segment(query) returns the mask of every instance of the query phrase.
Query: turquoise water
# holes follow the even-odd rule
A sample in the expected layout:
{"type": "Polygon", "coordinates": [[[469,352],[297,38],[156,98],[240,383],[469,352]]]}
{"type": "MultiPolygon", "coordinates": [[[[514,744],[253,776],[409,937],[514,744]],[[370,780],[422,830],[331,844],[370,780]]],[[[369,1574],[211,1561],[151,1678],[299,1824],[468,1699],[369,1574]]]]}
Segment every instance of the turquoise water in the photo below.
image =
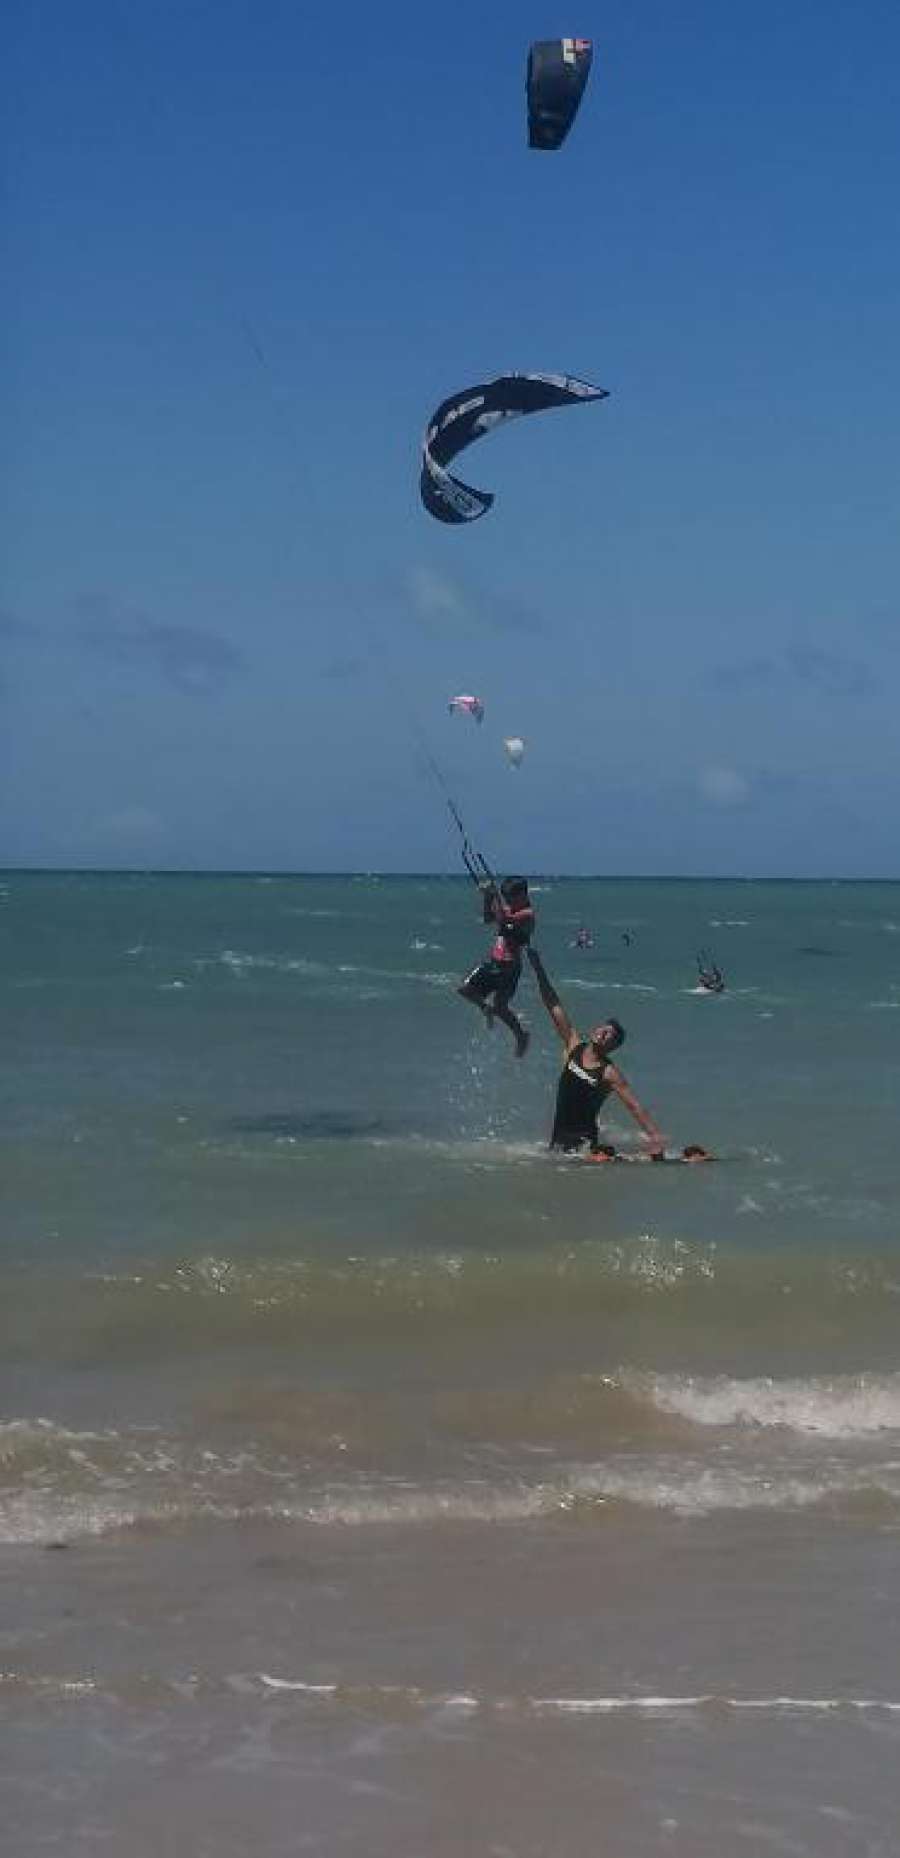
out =
{"type": "MultiPolygon", "coordinates": [[[[19,1852],[43,1849],[73,1812],[76,1852],[96,1850],[97,1826],[138,1854],[163,1849],[105,1764],[112,1748],[127,1762],[147,1734],[173,1790],[176,1849],[201,1849],[211,1803],[232,1786],[235,1817],[217,1820],[216,1852],[242,1851],[238,1804],[252,1758],[279,1783],[255,1803],[258,1849],[294,1851],[293,1765],[302,1750],[314,1849],[418,1851],[398,1803],[415,1795],[424,1827],[447,1780],[448,1735],[477,1798],[484,1747],[511,1773],[551,1755],[575,1799],[602,1746],[626,1791],[604,1801],[622,1848],[637,1855],[789,1849],[820,1855],[890,1851],[893,1819],[872,1781],[875,1741],[895,1735],[900,1709],[885,1619],[900,1506],[900,1143],[900,888],[888,885],[542,880],[536,941],[571,1015],[585,1029],[611,1011],[627,1026],[621,1066],[676,1148],[700,1140],[719,1157],[710,1168],[592,1167],[547,1152],[559,1048],[527,969],[517,1002],[534,1032],[524,1063],[453,991],[486,942],[472,890],[461,880],[8,873],[2,881],[0,1540],[15,1624],[1,1633],[9,1726],[48,1762],[78,1745],[77,1782],[43,1793],[38,1772],[12,1804],[19,1852]],[[819,1774],[765,1803],[735,1779],[738,1739],[751,1771],[819,1774]],[[712,946],[729,980],[721,999],[695,993],[695,950],[712,946]],[[194,1713],[199,1791],[176,1781],[186,1710],[194,1713]],[[376,1830],[337,1805],[363,1776],[377,1797],[376,1830]],[[570,946],[580,923],[593,929],[593,951],[570,946]],[[835,1815],[820,1817],[832,1773],[835,1815]]],[[[522,1858],[596,1850],[556,1787],[554,1830],[539,1831],[540,1803],[504,1818],[484,1793],[495,1845],[522,1858]]],[[[608,1136],[635,1154],[641,1137],[617,1112],[608,1136]]],[[[438,1854],[482,1848],[440,1833],[438,1854]]]]}
{"type": "MultiPolygon", "coordinates": [[[[480,954],[486,938],[465,885],[448,881],[10,875],[4,884],[3,1249],[11,1265],[43,1248],[57,1269],[123,1253],[195,1251],[198,1243],[293,1249],[298,1241],[382,1243],[386,1220],[403,1246],[482,1242],[462,1214],[476,1185],[485,1220],[528,1241],[538,1208],[578,1208],[596,1188],[536,1165],[551,1117],[557,1046],[527,971],[518,998],[536,1034],[531,1054],[515,1068],[502,1027],[491,1037],[454,995],[454,981],[480,954]]],[[[676,1145],[700,1139],[724,1157],[721,1172],[702,1180],[617,1178],[603,1186],[601,1226],[626,1233],[644,1209],[665,1234],[730,1242],[891,1247],[898,1181],[895,1132],[900,1090],[895,1017],[900,1006],[900,891],[886,885],[549,882],[537,890],[540,947],[572,1015],[586,1025],[612,1010],[627,1024],[622,1066],[676,1145]],[[721,1000],[694,995],[694,949],[712,942],[730,980],[721,1000]],[[568,947],[579,921],[595,930],[593,952],[568,947]]]]}

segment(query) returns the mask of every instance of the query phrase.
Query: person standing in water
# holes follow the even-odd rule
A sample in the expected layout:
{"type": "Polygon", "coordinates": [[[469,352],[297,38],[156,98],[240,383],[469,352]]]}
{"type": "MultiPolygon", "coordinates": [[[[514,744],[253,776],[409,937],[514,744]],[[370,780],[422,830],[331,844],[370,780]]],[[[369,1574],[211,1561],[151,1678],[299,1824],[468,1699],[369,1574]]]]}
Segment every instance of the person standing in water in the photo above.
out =
{"type": "Polygon", "coordinates": [[[528,956],[537,980],[540,996],[564,1048],[565,1062],[558,1084],[550,1148],[572,1153],[587,1145],[593,1155],[604,1153],[597,1132],[597,1115],[608,1098],[614,1094],[639,1125],[647,1141],[652,1159],[664,1159],[665,1140],[657,1125],[638,1100],[624,1076],[610,1057],[624,1042],[625,1032],[619,1021],[611,1018],[594,1027],[585,1039],[574,1026],[560,1000],[536,949],[529,948],[528,956]]]}

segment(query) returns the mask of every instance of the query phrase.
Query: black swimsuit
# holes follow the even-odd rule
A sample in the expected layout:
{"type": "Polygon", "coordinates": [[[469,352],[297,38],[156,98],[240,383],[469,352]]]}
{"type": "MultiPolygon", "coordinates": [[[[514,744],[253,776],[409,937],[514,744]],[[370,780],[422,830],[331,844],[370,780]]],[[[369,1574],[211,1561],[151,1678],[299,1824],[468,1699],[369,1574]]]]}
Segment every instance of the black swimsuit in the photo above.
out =
{"type": "Polygon", "coordinates": [[[559,1080],[554,1121],[550,1142],[551,1147],[571,1151],[588,1142],[594,1152],[598,1147],[596,1122],[599,1109],[610,1093],[611,1085],[604,1081],[607,1066],[605,1062],[596,1070],[589,1070],[582,1064],[586,1047],[583,1042],[574,1048],[569,1055],[559,1080]]]}

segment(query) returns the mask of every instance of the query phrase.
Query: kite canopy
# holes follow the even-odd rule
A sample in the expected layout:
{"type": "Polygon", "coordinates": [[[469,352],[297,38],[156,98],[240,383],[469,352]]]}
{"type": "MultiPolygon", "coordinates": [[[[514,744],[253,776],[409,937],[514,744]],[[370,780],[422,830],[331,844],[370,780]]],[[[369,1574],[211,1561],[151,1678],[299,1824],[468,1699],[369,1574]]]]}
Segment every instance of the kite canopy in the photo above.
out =
{"type": "Polygon", "coordinates": [[[511,373],[457,392],[442,402],[430,419],[424,439],[420,491],[424,507],[436,519],[449,524],[467,523],[484,515],[494,502],[493,494],[467,486],[444,468],[456,455],[504,421],[529,414],[609,397],[607,391],[580,379],[561,374],[511,373]]]}
{"type": "Polygon", "coordinates": [[[478,697],[467,694],[460,694],[450,699],[448,707],[451,714],[456,713],[471,716],[478,724],[482,723],[484,716],[484,705],[478,697]]]}
{"type": "Polygon", "coordinates": [[[577,113],[586,86],[592,63],[592,45],[589,39],[565,39],[534,42],[529,51],[527,75],[528,134],[530,147],[545,150],[554,150],[560,147],[568,134],[577,113]]]}
{"type": "Polygon", "coordinates": [[[505,738],[503,745],[508,759],[512,766],[517,767],[521,764],[525,750],[523,738],[515,737],[505,738]]]}

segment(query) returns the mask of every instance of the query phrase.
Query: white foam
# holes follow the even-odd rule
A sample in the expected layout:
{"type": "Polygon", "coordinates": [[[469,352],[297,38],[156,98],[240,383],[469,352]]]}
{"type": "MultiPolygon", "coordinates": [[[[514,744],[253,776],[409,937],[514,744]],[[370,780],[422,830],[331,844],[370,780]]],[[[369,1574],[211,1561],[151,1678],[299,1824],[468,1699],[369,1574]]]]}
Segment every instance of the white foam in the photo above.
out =
{"type": "MultiPolygon", "coordinates": [[[[218,956],[218,962],[238,975],[255,970],[267,970],[282,973],[299,973],[313,976],[326,975],[333,971],[327,964],[303,958],[281,957],[256,955],[225,949],[218,956]]],[[[198,967],[206,966],[206,962],[198,962],[198,967]]]]}
{"type": "MultiPolygon", "coordinates": [[[[332,964],[308,959],[283,956],[255,955],[227,949],[218,954],[217,961],[239,979],[254,971],[306,976],[312,979],[358,977],[362,980],[395,982],[408,981],[444,988],[457,980],[459,976],[446,971],[391,969],[347,962],[332,964]]],[[[413,948],[440,951],[442,945],[414,943],[413,948]]],[[[194,964],[201,969],[209,965],[205,960],[194,964]]],[[[377,993],[367,997],[383,997],[377,993]]]]}
{"type": "Polygon", "coordinates": [[[332,1697],[336,1694],[338,1687],[336,1683],[314,1683],[299,1679],[283,1679],[261,1672],[258,1679],[268,1690],[297,1692],[312,1696],[323,1697],[332,1697]]]}
{"type": "Polygon", "coordinates": [[[93,1675],[36,1675],[7,1668],[0,1671],[0,1688],[37,1697],[75,1703],[104,1694],[133,1696],[137,1693],[168,1693],[189,1699],[220,1688],[238,1695],[292,1698],[315,1707],[348,1705],[356,1710],[383,1711],[400,1703],[413,1712],[558,1718],[633,1715],[648,1719],[704,1712],[778,1716],[787,1715],[900,1715],[900,1699],[864,1695],[815,1696],[780,1693],[746,1696],[714,1691],[687,1693],[621,1693],[573,1695],[490,1694],[426,1688],[416,1685],[378,1683],[352,1677],[324,1683],[301,1677],[279,1677],[266,1672],[236,1673],[218,1679],[194,1672],[189,1677],[134,1673],[106,1682],[93,1675]]]}
{"type": "Polygon", "coordinates": [[[567,1715],[608,1714],[625,1711],[642,1711],[653,1712],[697,1708],[714,1700],[707,1694],[684,1696],[642,1696],[638,1697],[606,1696],[567,1698],[560,1697],[536,1698],[531,1701],[532,1710],[540,1714],[567,1715]]]}
{"type": "Polygon", "coordinates": [[[675,1712],[711,1709],[777,1714],[786,1713],[835,1713],[845,1711],[867,1712],[872,1711],[900,1713],[900,1701],[885,1699],[845,1697],[822,1698],[781,1695],[753,1698],[742,1698],[711,1692],[692,1695],[633,1696],[621,1695],[572,1698],[535,1698],[531,1706],[536,1713],[565,1716],[625,1713],[666,1714],[675,1712]]]}
{"type": "Polygon", "coordinates": [[[699,1461],[649,1461],[581,1469],[571,1477],[569,1493],[559,1502],[560,1509],[576,1511],[587,1503],[615,1501],[686,1517],[702,1517],[729,1511],[773,1510],[794,1511],[813,1507],[827,1497],[851,1492],[860,1487],[857,1481],[840,1477],[797,1476],[752,1466],[745,1470],[724,1466],[708,1466],[699,1461]]]}
{"type": "Polygon", "coordinates": [[[644,1390],[662,1411],[682,1416],[700,1426],[778,1428],[833,1438],[865,1437],[887,1431],[900,1430],[900,1374],[864,1375],[777,1380],[769,1377],[741,1380],[725,1377],[705,1378],[666,1376],[627,1379],[625,1384],[644,1390]]]}
{"type": "Polygon", "coordinates": [[[71,1699],[96,1695],[101,1687],[94,1677],[75,1678],[58,1676],[40,1677],[9,1670],[0,1670],[0,1687],[18,1688],[40,1696],[50,1696],[54,1698],[71,1699]]]}
{"type": "MultiPolygon", "coordinates": [[[[105,1535],[124,1529],[165,1529],[204,1519],[229,1523],[255,1520],[323,1528],[427,1528],[443,1525],[515,1525],[590,1515],[613,1503],[696,1518],[732,1511],[797,1511],[821,1504],[877,1500],[900,1504],[900,1460],[861,1461],[807,1455],[803,1463],[743,1452],[705,1456],[700,1451],[616,1452],[597,1462],[572,1464],[540,1477],[499,1473],[419,1483],[403,1479],[314,1479],[290,1457],[191,1450],[160,1435],[59,1434],[17,1421],[0,1435],[7,1467],[0,1503],[0,1543],[37,1543],[105,1535]]],[[[779,1426],[786,1399],[796,1431],[862,1439],[897,1423],[898,1387],[860,1389],[861,1409],[850,1392],[838,1393],[836,1410],[799,1415],[783,1387],[735,1385],[643,1381],[623,1376],[621,1384],[701,1426],[779,1426]],[[746,1419],[748,1408],[767,1417],[746,1419]]]]}
{"type": "Polygon", "coordinates": [[[99,1432],[67,1428],[48,1418],[37,1416],[30,1418],[18,1418],[0,1422],[0,1450],[2,1450],[2,1441],[10,1440],[54,1437],[60,1439],[84,1439],[116,1436],[109,1428],[99,1432]]]}
{"type": "Polygon", "coordinates": [[[656,986],[647,983],[618,981],[606,979],[586,979],[582,976],[565,976],[562,983],[566,988],[592,992],[622,992],[655,995],[658,990],[656,986]]]}
{"type": "Polygon", "coordinates": [[[545,1140],[530,1141],[506,1139],[498,1134],[489,1133],[468,1139],[427,1137],[416,1134],[405,1136],[370,1136],[361,1138],[367,1146],[380,1149],[422,1153],[480,1168],[488,1168],[501,1164],[516,1163],[531,1164],[538,1160],[546,1166],[548,1152],[545,1140]]]}
{"type": "Polygon", "coordinates": [[[485,1483],[469,1489],[454,1487],[443,1490],[424,1487],[395,1492],[342,1493],[289,1514],[316,1525],[374,1526],[396,1524],[432,1525],[438,1522],[516,1522],[551,1513],[565,1506],[565,1492],[542,1485],[513,1487],[507,1490],[492,1488],[485,1483]]]}

